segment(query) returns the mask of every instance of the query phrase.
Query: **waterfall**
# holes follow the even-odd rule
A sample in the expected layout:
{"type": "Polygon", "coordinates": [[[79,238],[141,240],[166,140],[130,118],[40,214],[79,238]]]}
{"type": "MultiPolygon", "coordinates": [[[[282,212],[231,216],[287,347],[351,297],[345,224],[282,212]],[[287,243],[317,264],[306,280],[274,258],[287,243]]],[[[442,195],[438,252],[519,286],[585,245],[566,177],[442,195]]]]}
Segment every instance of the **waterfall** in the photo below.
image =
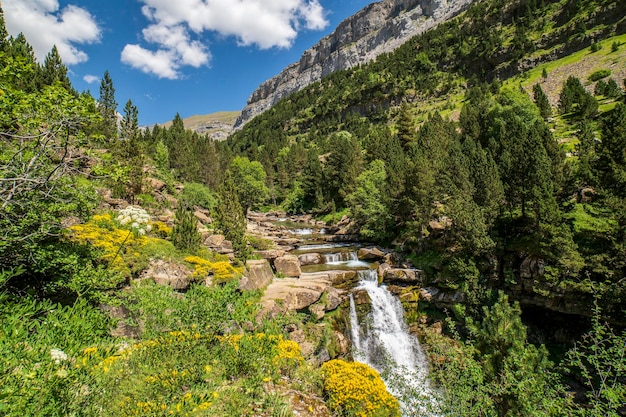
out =
{"type": "Polygon", "coordinates": [[[334,264],[351,262],[358,261],[358,256],[356,252],[350,251],[349,252],[329,253],[323,255],[325,263],[328,264],[334,264]]]}
{"type": "Polygon", "coordinates": [[[351,333],[351,337],[352,341],[353,349],[356,353],[361,351],[361,347],[360,328],[358,324],[358,318],[354,298],[351,293],[349,297],[350,303],[350,313],[351,333]]]}
{"type": "Polygon", "coordinates": [[[404,318],[404,312],[400,301],[383,286],[378,286],[378,277],[375,270],[358,271],[360,279],[358,289],[366,290],[371,300],[371,310],[366,320],[359,325],[355,306],[353,314],[354,301],[352,297],[350,306],[351,334],[354,348],[353,356],[355,360],[369,365],[379,371],[389,390],[401,402],[403,415],[418,415],[437,416],[437,402],[428,384],[428,363],[417,338],[409,334],[404,318]]]}

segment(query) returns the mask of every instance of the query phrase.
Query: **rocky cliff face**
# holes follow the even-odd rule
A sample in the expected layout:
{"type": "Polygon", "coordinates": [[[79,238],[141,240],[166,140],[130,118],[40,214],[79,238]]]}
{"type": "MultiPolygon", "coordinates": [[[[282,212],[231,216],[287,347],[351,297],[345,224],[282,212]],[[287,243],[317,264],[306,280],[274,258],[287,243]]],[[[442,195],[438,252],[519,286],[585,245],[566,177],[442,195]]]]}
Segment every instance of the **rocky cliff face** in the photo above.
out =
{"type": "Polygon", "coordinates": [[[336,71],[346,69],[369,62],[381,54],[392,51],[412,37],[429,29],[461,12],[474,0],[384,0],[369,5],[340,24],[332,34],[324,38],[312,48],[304,52],[300,60],[284,69],[281,73],[261,84],[251,96],[235,125],[235,129],[239,129],[251,119],[269,109],[281,99],[336,71]]]}

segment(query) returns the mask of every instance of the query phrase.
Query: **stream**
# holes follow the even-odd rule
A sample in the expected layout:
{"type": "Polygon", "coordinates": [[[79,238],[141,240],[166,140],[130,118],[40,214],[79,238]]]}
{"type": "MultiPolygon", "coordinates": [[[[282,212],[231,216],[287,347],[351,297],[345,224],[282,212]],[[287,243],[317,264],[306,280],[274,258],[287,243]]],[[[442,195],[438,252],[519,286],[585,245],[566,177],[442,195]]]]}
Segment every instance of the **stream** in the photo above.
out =
{"type": "Polygon", "coordinates": [[[299,255],[316,253],[320,255],[321,263],[302,267],[303,273],[333,270],[356,270],[359,278],[358,284],[350,293],[350,335],[353,360],[367,364],[379,372],[390,392],[400,401],[402,416],[422,415],[434,417],[438,415],[438,406],[435,393],[431,390],[428,380],[428,362],[417,338],[409,333],[402,305],[398,298],[388,291],[385,285],[380,285],[376,265],[358,259],[358,249],[362,246],[357,243],[330,243],[325,241],[324,230],[319,231],[306,227],[291,227],[290,231],[301,239],[301,243],[292,253],[299,255]],[[353,292],[365,290],[369,297],[371,305],[370,312],[359,320],[353,292]]]}

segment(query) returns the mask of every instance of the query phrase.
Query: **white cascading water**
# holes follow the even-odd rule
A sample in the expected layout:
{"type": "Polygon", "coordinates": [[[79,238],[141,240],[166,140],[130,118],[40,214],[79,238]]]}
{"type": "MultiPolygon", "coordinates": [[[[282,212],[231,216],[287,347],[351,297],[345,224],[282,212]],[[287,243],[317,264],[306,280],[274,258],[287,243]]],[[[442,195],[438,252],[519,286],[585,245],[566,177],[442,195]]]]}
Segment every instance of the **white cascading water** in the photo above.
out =
{"type": "Polygon", "coordinates": [[[417,338],[409,334],[404,318],[404,312],[400,301],[383,286],[379,286],[377,272],[373,270],[358,271],[360,279],[358,289],[366,289],[371,301],[371,310],[364,323],[359,323],[353,297],[350,298],[350,318],[354,360],[367,364],[378,371],[392,394],[401,402],[403,416],[423,415],[428,416],[437,416],[437,402],[428,384],[428,363],[417,338]]]}
{"type": "Polygon", "coordinates": [[[356,252],[348,251],[347,252],[331,253],[323,254],[324,260],[326,264],[335,264],[351,262],[358,261],[358,256],[356,252]]]}

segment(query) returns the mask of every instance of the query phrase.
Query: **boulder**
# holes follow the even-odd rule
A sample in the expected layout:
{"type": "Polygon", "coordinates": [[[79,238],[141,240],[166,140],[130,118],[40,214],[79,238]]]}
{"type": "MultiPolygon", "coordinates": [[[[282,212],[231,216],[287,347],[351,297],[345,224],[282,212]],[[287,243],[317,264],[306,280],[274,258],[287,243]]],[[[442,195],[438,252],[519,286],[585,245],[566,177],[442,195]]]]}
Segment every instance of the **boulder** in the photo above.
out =
{"type": "Polygon", "coordinates": [[[360,260],[371,261],[376,261],[384,259],[385,255],[387,255],[383,251],[376,247],[369,248],[360,248],[358,251],[358,257],[360,260]]]}
{"type": "Polygon", "coordinates": [[[208,211],[200,209],[195,209],[194,212],[194,216],[204,225],[210,224],[214,221],[209,217],[209,215],[208,211]]]}
{"type": "Polygon", "coordinates": [[[298,258],[302,266],[309,265],[315,265],[323,263],[322,256],[318,253],[304,253],[306,254],[302,254],[298,255],[298,258]]]}
{"type": "Polygon", "coordinates": [[[285,251],[280,249],[272,249],[268,250],[264,250],[254,251],[254,254],[258,255],[264,259],[269,260],[273,260],[277,258],[285,255],[285,251]]]}
{"type": "Polygon", "coordinates": [[[147,177],[144,181],[144,192],[148,193],[151,191],[159,192],[163,190],[166,186],[166,183],[156,178],[151,177],[147,177]]]}
{"type": "Polygon", "coordinates": [[[387,271],[392,268],[390,264],[385,262],[386,263],[383,263],[378,266],[377,273],[379,277],[379,279],[385,276],[386,271],[387,271]]]}
{"type": "Polygon", "coordinates": [[[222,245],[222,244],[225,240],[225,235],[216,234],[214,235],[210,235],[204,242],[205,245],[211,247],[218,247],[222,245]]]}
{"type": "Polygon", "coordinates": [[[268,260],[248,260],[246,263],[246,274],[240,281],[240,289],[246,291],[251,291],[265,288],[272,282],[274,275],[268,260]]]}
{"type": "Polygon", "coordinates": [[[420,284],[422,280],[422,271],[415,269],[391,268],[385,271],[383,277],[383,282],[387,283],[414,284],[420,284]]]}
{"type": "Polygon", "coordinates": [[[282,274],[287,277],[298,277],[302,274],[300,262],[297,256],[293,255],[285,255],[275,259],[274,264],[277,274],[282,274]]]}
{"type": "Polygon", "coordinates": [[[310,306],[309,305],[309,310],[312,315],[318,320],[320,320],[324,317],[326,310],[324,304],[320,303],[316,303],[310,306]]]}
{"type": "Polygon", "coordinates": [[[147,269],[142,273],[140,278],[145,279],[152,279],[157,285],[167,285],[176,290],[185,290],[189,288],[189,286],[193,279],[191,270],[187,266],[171,262],[167,262],[163,260],[151,260],[147,269]]]}

